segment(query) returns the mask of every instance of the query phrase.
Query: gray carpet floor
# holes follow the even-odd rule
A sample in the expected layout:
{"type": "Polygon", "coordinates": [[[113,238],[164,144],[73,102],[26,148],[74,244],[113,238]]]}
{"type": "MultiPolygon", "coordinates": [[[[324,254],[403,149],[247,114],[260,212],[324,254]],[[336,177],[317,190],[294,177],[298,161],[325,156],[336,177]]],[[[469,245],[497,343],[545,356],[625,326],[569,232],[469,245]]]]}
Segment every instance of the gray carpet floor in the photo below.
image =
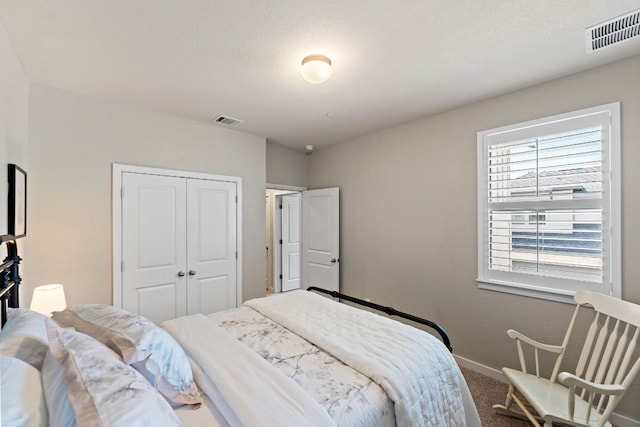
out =
{"type": "Polygon", "coordinates": [[[492,407],[493,404],[504,404],[508,387],[508,385],[488,377],[465,368],[462,368],[462,372],[466,380],[479,413],[483,427],[532,427],[530,422],[502,415],[498,415],[492,407]]]}

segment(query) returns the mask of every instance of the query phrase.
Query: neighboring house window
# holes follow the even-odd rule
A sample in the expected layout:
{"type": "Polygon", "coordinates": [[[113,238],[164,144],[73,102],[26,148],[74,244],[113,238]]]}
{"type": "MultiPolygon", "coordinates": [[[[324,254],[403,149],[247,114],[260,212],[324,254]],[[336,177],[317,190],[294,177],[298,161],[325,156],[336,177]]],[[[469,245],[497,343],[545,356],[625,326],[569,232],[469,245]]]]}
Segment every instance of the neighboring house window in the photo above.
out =
{"type": "Polygon", "coordinates": [[[621,298],[620,267],[620,104],[614,103],[478,133],[478,284],[483,288],[569,302],[576,290],[591,290],[621,298]]]}

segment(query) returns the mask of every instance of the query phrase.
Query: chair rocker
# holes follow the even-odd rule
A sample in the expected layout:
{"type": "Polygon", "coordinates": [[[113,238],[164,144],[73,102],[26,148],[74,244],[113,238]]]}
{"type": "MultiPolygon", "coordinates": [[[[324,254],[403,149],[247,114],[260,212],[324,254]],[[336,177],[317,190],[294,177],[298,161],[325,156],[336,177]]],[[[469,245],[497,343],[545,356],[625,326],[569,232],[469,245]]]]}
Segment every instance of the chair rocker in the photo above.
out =
{"type": "Polygon", "coordinates": [[[640,370],[640,357],[634,356],[639,343],[640,327],[640,306],[597,293],[580,291],[574,296],[577,306],[561,346],[544,344],[531,339],[514,330],[507,330],[508,337],[515,338],[521,369],[502,368],[502,372],[510,383],[505,405],[493,405],[498,413],[529,419],[536,427],[551,427],[555,423],[572,426],[612,426],[608,419],[640,370]],[[579,311],[586,310],[585,306],[591,306],[595,312],[594,319],[590,326],[574,373],[559,371],[579,311]],[[551,375],[548,379],[540,376],[539,351],[550,352],[555,359],[551,375]],[[535,357],[535,374],[527,372],[523,343],[528,355],[535,357]],[[522,412],[511,408],[514,401],[522,412]],[[515,393],[517,389],[528,405],[515,393]]]}

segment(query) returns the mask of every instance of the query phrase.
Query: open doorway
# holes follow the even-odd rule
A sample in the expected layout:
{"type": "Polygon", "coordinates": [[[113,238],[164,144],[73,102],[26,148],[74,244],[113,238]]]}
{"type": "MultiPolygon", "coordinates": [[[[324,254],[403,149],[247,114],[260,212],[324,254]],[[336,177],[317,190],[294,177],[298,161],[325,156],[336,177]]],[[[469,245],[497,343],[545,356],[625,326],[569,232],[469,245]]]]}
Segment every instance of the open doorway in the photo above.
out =
{"type": "Polygon", "coordinates": [[[266,189],[266,265],[265,290],[267,294],[314,286],[333,291],[339,291],[339,191],[337,187],[312,190],[306,190],[302,188],[277,186],[279,187],[266,189]]]}
{"type": "Polygon", "coordinates": [[[265,239],[266,255],[266,266],[265,289],[267,294],[281,292],[281,284],[279,279],[282,269],[281,255],[279,249],[282,228],[281,223],[281,215],[279,207],[279,201],[283,195],[299,195],[301,191],[307,190],[303,187],[297,187],[277,185],[269,185],[266,191],[266,234],[265,239]]]}

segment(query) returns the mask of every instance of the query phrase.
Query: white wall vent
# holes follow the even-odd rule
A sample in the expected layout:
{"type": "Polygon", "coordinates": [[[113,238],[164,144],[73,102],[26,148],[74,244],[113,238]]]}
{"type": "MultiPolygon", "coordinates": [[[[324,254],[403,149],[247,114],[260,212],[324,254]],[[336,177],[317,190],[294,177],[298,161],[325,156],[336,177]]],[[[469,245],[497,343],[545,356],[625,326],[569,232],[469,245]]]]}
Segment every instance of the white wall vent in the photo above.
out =
{"type": "Polygon", "coordinates": [[[636,10],[586,29],[587,52],[592,52],[608,46],[614,45],[629,39],[640,36],[640,9],[636,10]]]}
{"type": "Polygon", "coordinates": [[[221,115],[212,120],[215,123],[222,124],[230,126],[233,126],[239,123],[243,123],[243,121],[239,119],[234,118],[227,116],[226,116],[221,115]]]}

